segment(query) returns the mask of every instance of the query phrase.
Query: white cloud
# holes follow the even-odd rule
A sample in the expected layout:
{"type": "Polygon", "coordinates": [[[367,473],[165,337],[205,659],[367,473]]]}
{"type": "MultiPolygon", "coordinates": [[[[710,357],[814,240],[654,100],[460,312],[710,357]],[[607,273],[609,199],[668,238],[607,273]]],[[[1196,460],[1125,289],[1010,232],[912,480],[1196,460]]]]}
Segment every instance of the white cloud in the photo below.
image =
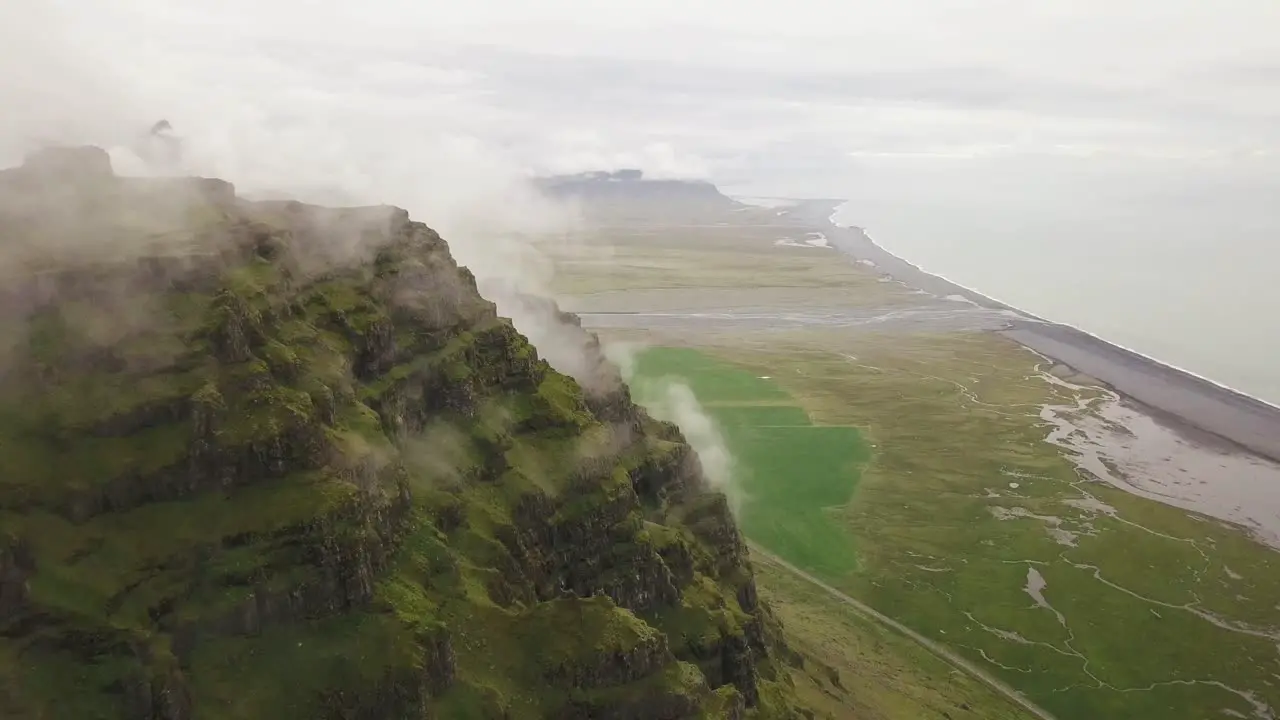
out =
{"type": "Polygon", "coordinates": [[[697,154],[680,152],[669,142],[647,142],[635,150],[618,150],[618,146],[596,133],[571,133],[567,134],[553,134],[548,145],[541,148],[541,157],[535,162],[539,169],[551,173],[572,173],[590,170],[614,170],[630,168],[642,168],[648,178],[704,179],[709,177],[710,171],[707,161],[697,154]]]}
{"type": "Polygon", "coordinates": [[[210,171],[273,184],[291,175],[381,192],[413,175],[440,200],[496,174],[638,165],[655,175],[721,178],[762,175],[806,155],[806,179],[855,167],[858,159],[1054,154],[1183,159],[1265,157],[1280,145],[1280,54],[1272,41],[1280,6],[1269,0],[1240,0],[1226,8],[1187,2],[1083,0],[1073,4],[923,0],[859,5],[823,0],[676,3],[672,0],[477,2],[436,6],[402,0],[338,4],[316,0],[229,0],[205,7],[150,0],[109,0],[77,6],[69,0],[16,0],[0,10],[4,63],[0,100],[21,110],[0,120],[0,156],[43,134],[117,143],[161,116],[206,151],[197,155],[210,171]],[[479,179],[433,180],[433,157],[480,163],[479,179]]]}
{"type": "MultiPolygon", "coordinates": [[[[995,267],[1011,301],[1071,293],[1070,282],[1093,293],[1090,240],[1106,251],[1144,247],[1156,258],[1175,246],[1200,250],[1208,238],[1229,244],[1251,291],[1273,285],[1263,274],[1278,261],[1265,253],[1280,232],[1274,210],[1280,141],[1280,4],[1273,0],[1080,0],[1054,3],[1011,0],[908,0],[864,4],[833,0],[652,0],[426,3],[416,0],[229,0],[201,4],[156,0],[0,0],[0,163],[8,163],[37,140],[126,145],[162,116],[188,141],[189,159],[200,172],[228,177],[243,188],[300,186],[402,205],[448,235],[458,257],[483,272],[508,272],[517,254],[491,237],[560,222],[556,214],[520,193],[519,178],[529,170],[635,166],[666,176],[707,176],[743,194],[850,196],[860,224],[909,252],[940,253],[936,269],[960,278],[995,267]],[[1021,256],[1025,268],[1055,268],[1050,274],[1006,271],[1021,256]]],[[[1117,289],[1116,304],[1143,293],[1117,289]]],[[[1150,286],[1145,296],[1163,297],[1163,286],[1150,286]]]]}

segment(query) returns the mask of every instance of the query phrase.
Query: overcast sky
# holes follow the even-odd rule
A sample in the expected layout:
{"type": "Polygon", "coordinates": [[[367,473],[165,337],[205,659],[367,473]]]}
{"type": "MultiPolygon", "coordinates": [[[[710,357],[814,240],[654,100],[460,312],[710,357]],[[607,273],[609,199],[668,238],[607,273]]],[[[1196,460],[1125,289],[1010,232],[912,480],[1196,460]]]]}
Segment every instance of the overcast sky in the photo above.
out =
{"type": "Polygon", "coordinates": [[[402,152],[394,147],[446,144],[524,168],[560,169],[641,163],[656,172],[740,180],[774,167],[835,173],[848,162],[1029,154],[1249,162],[1274,154],[1280,132],[1280,4],[1272,0],[1076,0],[1068,2],[905,0],[891,3],[632,0],[444,3],[401,0],[227,0],[202,4],[149,0],[8,0],[1,11],[4,99],[26,96],[19,118],[0,119],[9,146],[39,132],[116,132],[168,116],[180,133],[223,139],[220,154],[256,156],[224,163],[262,162],[262,144],[316,144],[330,156],[402,152]]]}
{"type": "MultiPolygon", "coordinates": [[[[0,0],[0,163],[8,164],[39,141],[89,142],[116,147],[117,169],[131,171],[124,147],[159,118],[168,118],[187,144],[188,171],[228,178],[244,189],[338,188],[364,201],[399,204],[448,234],[460,260],[475,267],[503,254],[463,241],[478,221],[513,228],[537,227],[540,207],[517,191],[521,173],[638,166],[653,174],[709,178],[737,192],[850,198],[843,221],[864,225],[879,242],[924,266],[1034,312],[1069,322],[1244,387],[1262,387],[1280,402],[1280,378],[1257,345],[1256,312],[1280,313],[1280,287],[1272,278],[1280,260],[1280,156],[1280,0],[896,0],[890,3],[835,0],[514,0],[507,1],[333,0],[0,0]]],[[[1263,346],[1280,353],[1280,333],[1262,330],[1263,346]]]]}

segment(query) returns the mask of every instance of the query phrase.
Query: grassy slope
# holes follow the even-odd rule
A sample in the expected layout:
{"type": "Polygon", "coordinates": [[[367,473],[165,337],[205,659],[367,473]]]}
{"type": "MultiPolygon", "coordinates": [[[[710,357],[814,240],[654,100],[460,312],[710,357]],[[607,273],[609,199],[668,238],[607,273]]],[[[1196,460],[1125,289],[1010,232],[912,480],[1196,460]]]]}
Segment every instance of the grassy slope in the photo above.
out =
{"type": "MultiPolygon", "coordinates": [[[[807,564],[842,589],[982,664],[1064,719],[1107,717],[1174,718],[1254,716],[1257,700],[1280,707],[1274,672],[1280,671],[1280,656],[1267,628],[1280,626],[1278,556],[1232,528],[1097,484],[1082,484],[1071,462],[1043,440],[1048,431],[1038,416],[1044,403],[1075,403],[1074,395],[1034,377],[1037,357],[1002,339],[987,334],[906,335],[835,332],[717,332],[710,328],[694,332],[668,329],[645,338],[669,345],[700,349],[755,377],[770,376],[818,425],[858,426],[874,451],[851,500],[838,512],[857,549],[857,568],[847,572],[807,564]],[[1052,609],[1039,606],[1024,589],[1032,567],[1048,582],[1043,595],[1052,609]],[[1051,533],[1055,527],[1077,533],[1077,546],[1062,546],[1051,533]],[[1090,497],[1116,510],[1114,515],[1079,506],[1090,497]],[[999,509],[1024,516],[996,519],[999,509]]],[[[673,264],[674,280],[651,269],[667,251],[645,247],[651,259],[617,270],[631,288],[666,287],[671,306],[695,308],[713,294],[700,288],[737,285],[746,307],[754,285],[787,285],[795,303],[809,290],[828,299],[833,276],[849,281],[849,303],[900,306],[911,298],[853,266],[835,269],[832,255],[806,250],[779,250],[782,261],[765,260],[763,239],[744,231],[741,255],[717,232],[705,241],[699,231],[671,231],[665,244],[682,240],[701,254],[699,266],[673,264]]],[[[632,257],[636,238],[607,238],[625,245],[619,257],[632,257]]],[[[784,546],[773,548],[803,565],[813,562],[784,546]]],[[[611,309],[626,309],[626,293],[609,296],[611,309]]],[[[794,590],[774,586],[772,595],[785,600],[794,590]]],[[[689,374],[698,374],[707,360],[689,361],[689,374]]],[[[645,334],[617,332],[614,336],[634,340],[645,334]]],[[[565,287],[573,288],[574,271],[570,264],[565,287]]]]}
{"type": "Polygon", "coordinates": [[[326,221],[325,227],[375,234],[376,259],[312,276],[300,270],[300,258],[315,259],[308,227],[280,226],[267,210],[251,224],[215,217],[197,229],[213,231],[225,264],[164,255],[112,266],[58,268],[58,279],[88,300],[51,301],[25,328],[0,392],[0,600],[16,610],[0,618],[0,716],[8,718],[202,718],[567,717],[613,712],[676,717],[738,717],[746,690],[760,689],[751,717],[791,717],[790,691],[765,646],[736,533],[721,501],[677,463],[683,447],[661,424],[637,416],[625,431],[592,415],[580,386],[539,361],[531,346],[480,298],[439,237],[423,226],[380,217],[369,227],[326,221]],[[165,264],[202,272],[185,293],[142,273],[165,264]],[[105,323],[101,314],[145,308],[135,328],[105,323]],[[108,304],[99,281],[121,292],[108,304]],[[93,337],[102,328],[121,329],[121,337],[93,337]]]}

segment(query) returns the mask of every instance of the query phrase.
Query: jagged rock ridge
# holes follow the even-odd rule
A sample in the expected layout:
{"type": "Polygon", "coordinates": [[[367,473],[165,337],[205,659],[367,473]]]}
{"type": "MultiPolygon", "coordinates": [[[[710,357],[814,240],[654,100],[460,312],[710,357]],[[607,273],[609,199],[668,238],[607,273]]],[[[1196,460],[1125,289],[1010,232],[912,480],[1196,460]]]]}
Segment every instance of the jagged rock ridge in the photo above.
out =
{"type": "Polygon", "coordinates": [[[0,174],[0,269],[6,275],[0,317],[10,341],[0,364],[0,717],[201,720],[208,718],[721,718],[795,716],[778,627],[758,600],[745,548],[722,495],[707,490],[696,458],[675,427],[647,417],[619,384],[590,391],[551,369],[486,299],[437,234],[395,208],[327,209],[287,202],[246,203],[221,181],[117,179],[93,148],[45,154],[24,168],[0,174]]]}

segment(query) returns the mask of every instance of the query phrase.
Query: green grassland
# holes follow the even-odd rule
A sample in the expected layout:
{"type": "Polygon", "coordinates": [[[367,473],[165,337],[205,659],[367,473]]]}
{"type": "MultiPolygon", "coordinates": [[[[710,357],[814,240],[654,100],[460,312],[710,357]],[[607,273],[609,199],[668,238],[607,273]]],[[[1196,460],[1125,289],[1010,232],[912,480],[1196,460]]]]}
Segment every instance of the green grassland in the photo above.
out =
{"type": "Polygon", "coordinates": [[[785,229],[720,227],[662,233],[611,230],[605,235],[570,240],[543,240],[538,246],[555,263],[555,288],[562,296],[577,297],[621,291],[666,290],[758,290],[775,291],[785,288],[803,288],[806,294],[794,302],[811,302],[815,293],[829,299],[882,305],[909,302],[913,295],[900,285],[879,283],[876,276],[855,265],[841,261],[835,249],[775,246],[774,239],[796,232],[785,229]],[[685,242],[693,234],[696,243],[685,242]]]}
{"type": "Polygon", "coordinates": [[[784,626],[789,642],[805,655],[803,668],[792,671],[797,693],[808,705],[833,718],[854,718],[858,720],[943,719],[1023,720],[1028,715],[978,682],[898,633],[852,611],[836,598],[757,553],[752,557],[763,597],[768,600],[784,626]]]}
{"type": "Polygon", "coordinates": [[[840,575],[855,568],[851,534],[838,515],[830,514],[848,504],[869,453],[856,428],[845,426],[818,426],[811,423],[806,412],[773,382],[688,349],[663,347],[640,355],[631,384],[640,402],[653,397],[655,386],[663,382],[687,383],[703,407],[719,425],[725,443],[735,461],[733,476],[744,502],[739,519],[745,534],[804,566],[831,575],[840,575]]]}
{"type": "MultiPolygon", "coordinates": [[[[716,424],[735,462],[733,476],[743,501],[738,518],[744,533],[808,570],[827,577],[842,577],[855,570],[856,556],[853,535],[842,516],[870,454],[868,445],[853,426],[814,425],[807,412],[773,381],[691,348],[653,348],[639,355],[630,382],[637,399],[662,410],[661,390],[670,382],[689,386],[716,424]]],[[[851,611],[827,593],[758,554],[754,556],[761,589],[784,624],[789,639],[805,659],[801,668],[791,671],[799,696],[810,706],[834,718],[855,717],[864,720],[899,718],[1022,718],[1022,711],[983,685],[901,635],[851,611]]]]}
{"type": "MultiPolygon", "coordinates": [[[[1050,428],[1040,416],[1045,405],[1070,405],[1096,392],[1053,385],[1039,375],[1044,359],[995,334],[972,332],[926,334],[819,331],[715,330],[610,331],[604,338],[646,342],[659,349],[640,354],[640,378],[683,377],[718,426],[735,458],[735,476],[744,490],[740,520],[749,538],[985,668],[1063,720],[1105,718],[1267,718],[1280,704],[1280,607],[1280,557],[1235,527],[1089,481],[1058,448],[1044,442],[1050,428]]],[[[791,287],[797,300],[806,288],[825,293],[832,255],[780,248],[784,262],[727,260],[747,306],[752,284],[791,287]]],[[[720,281],[711,265],[732,252],[696,233],[685,233],[704,265],[685,271],[682,298],[692,303],[720,281]]],[[[901,289],[849,265],[864,303],[903,303],[901,289]]],[[[900,653],[885,650],[895,658],[882,672],[909,684],[925,668],[900,653]]],[[[784,605],[799,598],[798,586],[766,571],[761,584],[784,605]]],[[[628,276],[627,288],[672,287],[645,270],[628,276]]],[[[801,649],[819,646],[821,638],[800,632],[801,649]]],[[[930,717],[903,709],[885,711],[884,717],[930,717]]],[[[982,717],[998,717],[995,710],[975,706],[982,717]]]]}

